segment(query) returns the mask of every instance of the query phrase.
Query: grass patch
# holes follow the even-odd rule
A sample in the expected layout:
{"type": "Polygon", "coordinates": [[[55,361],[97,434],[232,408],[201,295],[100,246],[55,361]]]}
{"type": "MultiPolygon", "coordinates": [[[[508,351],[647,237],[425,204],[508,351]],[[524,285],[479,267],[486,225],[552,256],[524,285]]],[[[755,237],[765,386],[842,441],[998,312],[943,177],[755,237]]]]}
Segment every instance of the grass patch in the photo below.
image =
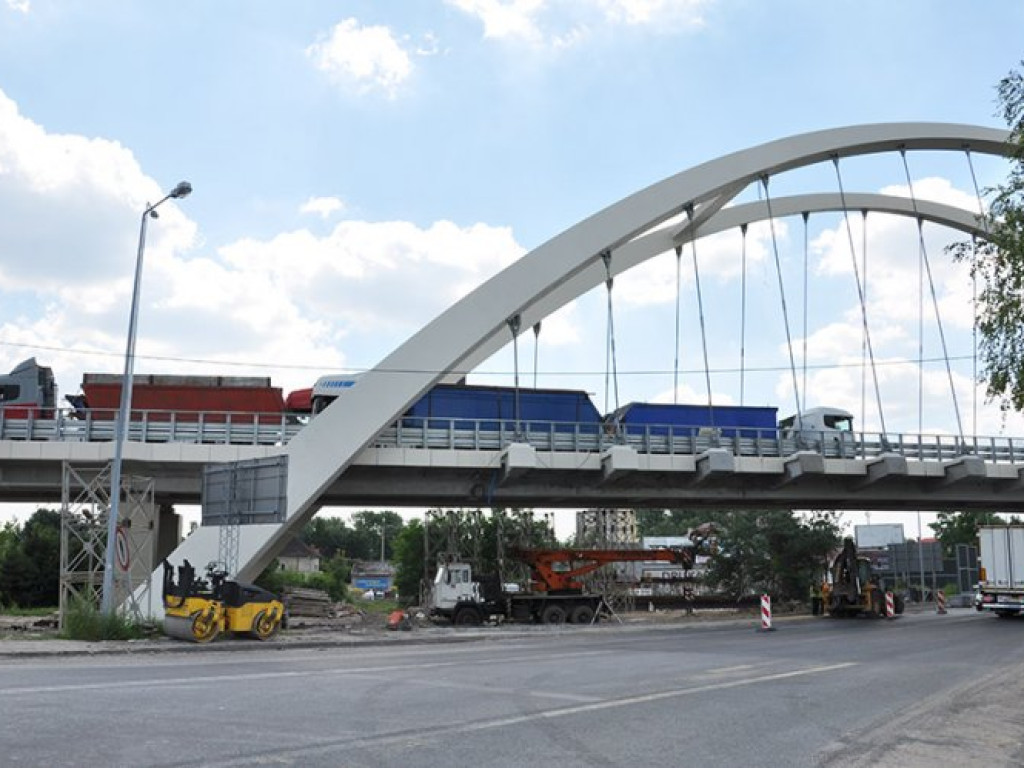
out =
{"type": "Polygon", "coordinates": [[[65,617],[62,636],[67,639],[91,641],[139,639],[147,634],[146,628],[131,618],[118,614],[104,614],[91,604],[79,600],[68,611],[65,617]]]}
{"type": "Polygon", "coordinates": [[[50,607],[21,608],[15,605],[9,606],[4,606],[0,605],[0,615],[25,617],[44,616],[49,616],[57,613],[58,609],[56,606],[50,607]]]}
{"type": "Polygon", "coordinates": [[[386,600],[374,600],[370,601],[358,600],[352,604],[358,608],[368,614],[389,614],[400,607],[396,600],[384,599],[386,600]]]}

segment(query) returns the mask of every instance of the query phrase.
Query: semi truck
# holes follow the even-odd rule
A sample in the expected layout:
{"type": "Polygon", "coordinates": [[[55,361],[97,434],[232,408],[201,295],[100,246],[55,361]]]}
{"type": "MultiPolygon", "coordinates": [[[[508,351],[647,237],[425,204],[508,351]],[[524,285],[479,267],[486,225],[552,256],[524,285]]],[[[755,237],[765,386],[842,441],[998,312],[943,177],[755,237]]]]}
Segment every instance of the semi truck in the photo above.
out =
{"type": "MultiPolygon", "coordinates": [[[[261,423],[278,423],[282,416],[298,419],[309,415],[311,408],[310,389],[293,391],[285,398],[281,388],[273,385],[268,377],[135,374],[132,385],[132,420],[145,418],[151,421],[169,421],[222,423],[230,419],[240,418],[250,420],[257,417],[261,423]]],[[[0,413],[6,418],[53,418],[57,404],[57,385],[51,368],[39,365],[34,357],[17,365],[9,374],[0,376],[0,413]]],[[[122,375],[107,373],[84,373],[79,394],[65,396],[75,416],[100,420],[115,420],[120,404],[122,375]]]]}
{"type": "Polygon", "coordinates": [[[17,365],[9,374],[0,376],[0,413],[9,418],[52,418],[56,406],[57,388],[52,369],[38,364],[35,358],[30,358],[17,365]]]}
{"type": "Polygon", "coordinates": [[[678,436],[685,436],[687,430],[697,435],[712,432],[721,437],[764,438],[774,438],[777,430],[777,408],[768,406],[705,405],[632,402],[621,407],[608,416],[605,421],[615,427],[624,427],[628,433],[646,432],[653,435],[667,435],[671,427],[678,436]]]}
{"type": "Polygon", "coordinates": [[[497,576],[475,578],[470,564],[457,559],[443,560],[439,563],[429,598],[429,611],[432,616],[447,619],[457,626],[479,626],[485,621],[501,621],[552,624],[590,624],[599,617],[605,604],[603,595],[587,592],[580,578],[610,563],[635,562],[666,562],[689,568],[693,563],[693,550],[683,548],[635,549],[588,549],[554,548],[519,550],[513,556],[530,566],[532,582],[523,590],[519,585],[503,584],[497,576]]]}
{"type": "Polygon", "coordinates": [[[979,580],[975,605],[979,612],[990,612],[1002,618],[1024,614],[1024,525],[1008,524],[980,526],[979,531],[979,580]]]}

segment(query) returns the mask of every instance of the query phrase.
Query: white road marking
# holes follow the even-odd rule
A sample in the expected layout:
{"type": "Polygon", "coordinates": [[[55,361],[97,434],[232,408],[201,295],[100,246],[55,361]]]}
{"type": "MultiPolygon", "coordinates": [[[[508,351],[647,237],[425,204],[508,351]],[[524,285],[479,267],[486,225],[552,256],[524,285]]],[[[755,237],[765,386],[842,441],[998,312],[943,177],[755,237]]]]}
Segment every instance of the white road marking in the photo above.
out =
{"type": "Polygon", "coordinates": [[[210,768],[227,768],[235,766],[277,763],[315,754],[329,753],[339,749],[363,748],[396,745],[425,744],[455,735],[478,732],[519,725],[541,720],[548,720],[586,713],[619,708],[676,698],[823,673],[857,666],[856,661],[813,667],[729,681],[606,700],[521,715],[491,719],[444,728],[439,727],[424,731],[409,731],[372,737],[336,740],[306,747],[275,751],[271,754],[259,754],[203,763],[210,768]]]}

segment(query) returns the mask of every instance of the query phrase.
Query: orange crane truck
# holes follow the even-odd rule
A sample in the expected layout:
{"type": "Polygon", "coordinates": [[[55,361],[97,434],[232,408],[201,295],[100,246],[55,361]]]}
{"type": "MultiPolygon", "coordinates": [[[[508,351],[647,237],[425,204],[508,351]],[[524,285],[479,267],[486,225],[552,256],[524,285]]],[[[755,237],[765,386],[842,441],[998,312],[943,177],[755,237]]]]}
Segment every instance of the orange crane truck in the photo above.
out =
{"type": "Polygon", "coordinates": [[[430,597],[430,615],[449,619],[457,626],[478,626],[486,620],[502,620],[515,622],[591,624],[599,615],[604,603],[604,595],[587,592],[580,578],[607,564],[627,562],[669,562],[688,568],[693,564],[692,550],[673,548],[641,549],[591,549],[554,548],[517,550],[514,556],[531,567],[531,582],[528,590],[518,590],[515,585],[503,584],[496,578],[475,580],[470,564],[456,560],[439,562],[430,597]]]}

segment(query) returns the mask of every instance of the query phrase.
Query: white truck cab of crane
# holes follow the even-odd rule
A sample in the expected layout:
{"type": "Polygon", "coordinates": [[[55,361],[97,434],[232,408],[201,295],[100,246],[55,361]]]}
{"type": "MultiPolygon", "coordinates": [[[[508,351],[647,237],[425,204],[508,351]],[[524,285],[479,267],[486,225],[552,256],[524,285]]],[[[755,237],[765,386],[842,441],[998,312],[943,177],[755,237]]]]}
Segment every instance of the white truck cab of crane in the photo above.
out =
{"type": "Polygon", "coordinates": [[[481,600],[478,582],[473,581],[471,566],[467,563],[459,562],[439,563],[431,595],[431,609],[436,612],[449,615],[457,605],[464,603],[479,603],[481,600]]]}

